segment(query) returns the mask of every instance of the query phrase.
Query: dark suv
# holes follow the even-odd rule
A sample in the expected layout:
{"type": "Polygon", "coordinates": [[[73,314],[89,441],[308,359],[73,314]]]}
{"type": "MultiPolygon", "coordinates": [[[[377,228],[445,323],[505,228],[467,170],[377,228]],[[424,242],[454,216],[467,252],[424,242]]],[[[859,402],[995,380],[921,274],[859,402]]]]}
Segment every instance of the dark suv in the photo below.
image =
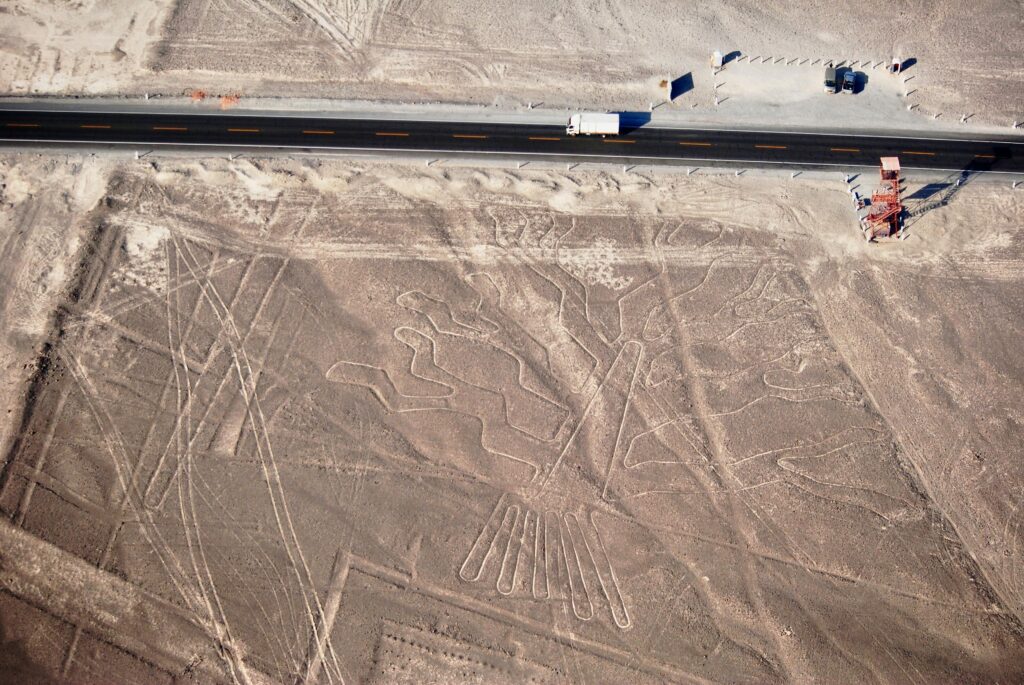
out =
{"type": "Polygon", "coordinates": [[[841,93],[855,93],[856,79],[856,74],[852,70],[844,72],[841,93]]]}

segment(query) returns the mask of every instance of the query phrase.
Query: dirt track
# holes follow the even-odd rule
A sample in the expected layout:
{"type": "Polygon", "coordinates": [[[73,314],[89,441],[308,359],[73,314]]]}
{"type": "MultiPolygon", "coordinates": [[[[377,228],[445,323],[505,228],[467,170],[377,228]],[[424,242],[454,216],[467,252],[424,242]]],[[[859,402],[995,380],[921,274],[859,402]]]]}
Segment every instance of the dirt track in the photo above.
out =
{"type": "Polygon", "coordinates": [[[73,222],[83,246],[26,398],[26,411],[3,470],[0,614],[7,639],[24,640],[22,661],[71,679],[169,680],[182,675],[245,682],[621,682],[1014,680],[1022,662],[1019,523],[1020,365],[1020,200],[982,184],[967,188],[956,205],[926,214],[908,243],[863,247],[840,184],[632,174],[482,171],[243,160],[120,165],[99,200],[73,222]],[[959,234],[962,212],[975,212],[973,240],[959,234]]]}

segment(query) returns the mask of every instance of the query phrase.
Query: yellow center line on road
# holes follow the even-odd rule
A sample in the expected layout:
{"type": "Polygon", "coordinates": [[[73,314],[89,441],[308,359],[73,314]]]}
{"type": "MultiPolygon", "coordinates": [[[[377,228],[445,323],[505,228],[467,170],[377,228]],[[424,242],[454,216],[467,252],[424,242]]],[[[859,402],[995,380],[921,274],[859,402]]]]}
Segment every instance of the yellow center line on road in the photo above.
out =
{"type": "Polygon", "coordinates": [[[692,146],[707,147],[711,147],[712,145],[711,143],[703,142],[685,141],[681,141],[677,144],[684,146],[692,146]]]}
{"type": "Polygon", "coordinates": [[[375,135],[382,137],[407,137],[411,134],[403,132],[376,132],[375,135]]]}
{"type": "Polygon", "coordinates": [[[30,123],[7,123],[5,127],[14,128],[38,128],[40,124],[30,123]]]}
{"type": "Polygon", "coordinates": [[[773,145],[755,145],[755,148],[764,149],[787,149],[787,146],[773,145]]]}
{"type": "Polygon", "coordinates": [[[912,155],[927,156],[935,156],[936,153],[923,151],[902,151],[902,154],[912,155]]]}
{"type": "Polygon", "coordinates": [[[331,130],[320,130],[313,129],[309,130],[303,130],[302,133],[309,135],[334,135],[335,131],[331,130]]]}
{"type": "Polygon", "coordinates": [[[601,142],[612,144],[633,144],[637,141],[626,139],[605,139],[601,142]]]}
{"type": "Polygon", "coordinates": [[[561,138],[557,137],[532,136],[531,136],[527,139],[535,141],[561,141],[561,138]]]}
{"type": "Polygon", "coordinates": [[[979,158],[992,159],[996,158],[994,154],[977,154],[979,155],[974,155],[975,158],[979,158]]]}
{"type": "Polygon", "coordinates": [[[85,129],[110,129],[111,127],[110,125],[96,124],[84,124],[79,127],[85,129]]]}
{"type": "Polygon", "coordinates": [[[468,139],[485,139],[489,137],[487,135],[467,134],[453,134],[452,136],[453,138],[468,139]]]}
{"type": "Polygon", "coordinates": [[[153,131],[186,131],[189,130],[185,127],[163,126],[153,126],[153,131]]]}
{"type": "Polygon", "coordinates": [[[227,131],[234,133],[256,133],[260,132],[260,129],[256,128],[228,128],[227,131]]]}
{"type": "Polygon", "coordinates": [[[860,149],[854,148],[838,148],[834,147],[829,149],[833,152],[860,152],[860,149]]]}

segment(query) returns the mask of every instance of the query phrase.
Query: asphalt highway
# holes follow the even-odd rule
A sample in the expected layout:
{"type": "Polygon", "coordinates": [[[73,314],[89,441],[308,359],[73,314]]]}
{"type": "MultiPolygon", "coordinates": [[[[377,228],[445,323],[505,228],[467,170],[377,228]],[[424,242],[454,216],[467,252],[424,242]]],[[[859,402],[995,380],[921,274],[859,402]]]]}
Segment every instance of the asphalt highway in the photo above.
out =
{"type": "Polygon", "coordinates": [[[953,138],[858,134],[736,130],[724,129],[658,128],[643,124],[641,115],[624,115],[621,135],[605,137],[566,136],[564,126],[526,124],[331,118],[278,114],[204,113],[55,111],[0,108],[0,144],[176,146],[210,146],[224,148],[273,148],[307,150],[389,151],[452,154],[499,155],[522,159],[545,158],[624,162],[733,163],[753,166],[836,167],[877,166],[881,156],[898,156],[904,168],[1024,173],[1024,144],[1020,137],[953,138]]]}

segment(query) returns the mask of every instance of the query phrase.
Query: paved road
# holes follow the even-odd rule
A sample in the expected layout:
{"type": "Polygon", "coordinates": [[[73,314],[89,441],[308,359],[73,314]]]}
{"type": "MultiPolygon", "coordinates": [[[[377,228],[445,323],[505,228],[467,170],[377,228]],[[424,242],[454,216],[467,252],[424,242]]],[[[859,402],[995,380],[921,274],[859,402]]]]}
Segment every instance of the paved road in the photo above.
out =
{"type": "Polygon", "coordinates": [[[602,159],[632,163],[657,160],[683,163],[740,162],[753,166],[784,165],[804,167],[828,166],[845,167],[876,166],[880,156],[897,155],[905,168],[917,168],[1024,173],[1024,143],[1020,137],[987,137],[981,139],[768,131],[657,128],[642,124],[642,115],[624,116],[621,136],[607,137],[566,137],[564,127],[552,125],[322,118],[284,114],[273,115],[57,111],[0,109],[0,143],[105,144],[284,148],[491,154],[522,158],[557,157],[573,160],[602,159]]]}

